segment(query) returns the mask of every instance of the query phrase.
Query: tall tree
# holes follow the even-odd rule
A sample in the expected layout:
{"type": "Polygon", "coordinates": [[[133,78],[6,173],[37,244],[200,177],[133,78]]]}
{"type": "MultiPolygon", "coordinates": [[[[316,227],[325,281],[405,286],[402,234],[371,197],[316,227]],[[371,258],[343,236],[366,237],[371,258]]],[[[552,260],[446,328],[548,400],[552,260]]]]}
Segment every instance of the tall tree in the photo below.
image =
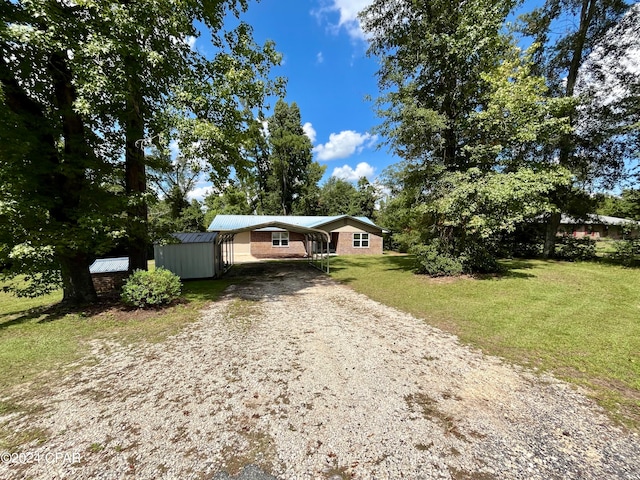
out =
{"type": "MultiPolygon", "coordinates": [[[[554,96],[570,98],[576,96],[579,78],[585,71],[585,63],[595,49],[602,44],[610,30],[617,24],[630,5],[621,0],[547,0],[544,6],[522,17],[524,33],[532,36],[542,46],[536,58],[539,72],[546,76],[554,96]],[[559,25],[563,34],[555,34],[559,25]]],[[[571,170],[579,181],[589,183],[596,178],[612,180],[622,170],[626,147],[625,142],[610,129],[612,118],[605,120],[592,107],[593,97],[582,95],[579,103],[575,103],[565,112],[574,128],[563,136],[557,155],[558,163],[571,170]],[[596,130],[589,127],[598,123],[596,130]]],[[[573,202],[572,189],[562,189],[552,194],[556,206],[548,216],[543,256],[550,257],[554,255],[556,236],[562,212],[573,202]]],[[[610,43],[609,48],[617,51],[620,56],[621,49],[615,49],[615,43],[610,43]]]]}
{"type": "Polygon", "coordinates": [[[473,127],[468,118],[482,105],[483,93],[487,87],[482,74],[495,66],[501,58],[501,53],[508,45],[508,41],[501,33],[504,22],[516,2],[512,0],[493,1],[489,0],[416,2],[409,0],[376,0],[359,15],[364,29],[370,36],[369,55],[381,58],[377,80],[382,94],[377,103],[383,121],[380,131],[387,137],[392,148],[401,158],[416,159],[440,165],[451,172],[475,166],[463,148],[473,137],[473,127]]]}
{"type": "Polygon", "coordinates": [[[314,202],[307,201],[309,197],[316,195],[314,188],[325,170],[312,160],[312,143],[306,135],[303,130],[299,108],[295,102],[290,105],[281,99],[276,102],[273,114],[268,120],[269,166],[263,170],[268,172],[266,186],[266,193],[263,203],[264,213],[289,215],[293,213],[305,214],[314,202]]]}
{"type": "Polygon", "coordinates": [[[398,240],[406,245],[428,243],[443,256],[456,259],[465,271],[483,271],[496,267],[495,256],[501,236],[513,230],[517,224],[542,212],[549,204],[545,197],[557,187],[567,186],[568,171],[545,163],[547,151],[570,126],[562,116],[563,103],[548,101],[543,78],[531,76],[531,55],[523,54],[503,32],[504,22],[515,2],[412,2],[399,0],[394,2],[376,2],[362,13],[363,26],[374,37],[369,53],[383,58],[378,80],[383,94],[379,102],[383,119],[382,128],[395,152],[405,161],[388,175],[388,187],[399,195],[386,205],[383,217],[392,222],[403,219],[398,240]]]}

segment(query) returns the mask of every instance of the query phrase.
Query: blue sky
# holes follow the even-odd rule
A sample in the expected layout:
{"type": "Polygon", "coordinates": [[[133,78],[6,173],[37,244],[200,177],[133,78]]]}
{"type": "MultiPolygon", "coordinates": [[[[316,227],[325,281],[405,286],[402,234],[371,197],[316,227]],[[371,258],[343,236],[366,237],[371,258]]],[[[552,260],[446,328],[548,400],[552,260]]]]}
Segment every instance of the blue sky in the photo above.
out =
{"type": "Polygon", "coordinates": [[[252,2],[244,19],[253,26],[255,40],[261,44],[267,39],[275,41],[277,50],[283,54],[282,66],[274,69],[274,73],[288,78],[286,102],[297,102],[300,109],[304,126],[314,145],[314,159],[327,167],[325,179],[333,174],[351,181],[365,175],[372,181],[387,166],[397,161],[384,148],[378,149],[380,141],[372,132],[372,128],[379,123],[370,102],[364,100],[366,95],[377,96],[376,78],[377,60],[366,56],[366,46],[355,17],[356,13],[367,4],[367,0],[263,0],[258,3],[252,2]]]}

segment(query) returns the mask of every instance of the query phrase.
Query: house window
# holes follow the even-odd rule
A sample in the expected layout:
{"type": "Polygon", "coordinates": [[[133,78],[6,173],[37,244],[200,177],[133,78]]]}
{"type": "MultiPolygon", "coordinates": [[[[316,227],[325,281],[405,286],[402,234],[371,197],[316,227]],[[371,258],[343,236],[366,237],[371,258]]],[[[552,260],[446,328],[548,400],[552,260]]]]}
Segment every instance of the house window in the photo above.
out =
{"type": "Polygon", "coordinates": [[[354,233],[353,236],[353,247],[356,248],[368,248],[369,246],[369,234],[367,233],[354,233]]]}
{"type": "Polygon", "coordinates": [[[288,247],[289,245],[289,232],[272,232],[272,246],[275,247],[288,247]]]}

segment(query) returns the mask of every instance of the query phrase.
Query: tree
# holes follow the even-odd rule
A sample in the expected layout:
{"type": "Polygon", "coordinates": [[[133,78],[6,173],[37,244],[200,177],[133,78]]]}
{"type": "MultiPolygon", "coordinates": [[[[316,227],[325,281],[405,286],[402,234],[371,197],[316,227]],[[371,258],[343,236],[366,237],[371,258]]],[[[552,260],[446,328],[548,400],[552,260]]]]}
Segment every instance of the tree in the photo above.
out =
{"type": "Polygon", "coordinates": [[[496,1],[489,0],[416,2],[408,0],[376,0],[359,15],[363,28],[370,36],[369,55],[379,57],[381,66],[378,72],[378,83],[382,94],[377,103],[379,115],[384,119],[379,131],[389,139],[390,147],[403,159],[417,159],[442,166],[451,172],[477,166],[463,148],[473,137],[473,125],[468,119],[481,106],[487,85],[481,75],[498,65],[502,53],[508,46],[508,39],[500,33],[505,20],[516,2],[509,0],[496,1]]]}
{"type": "Polygon", "coordinates": [[[295,102],[290,105],[281,99],[276,103],[273,115],[267,120],[268,130],[268,163],[264,158],[255,166],[258,170],[258,184],[267,186],[260,198],[261,213],[270,214],[311,214],[317,202],[317,184],[324,172],[324,168],[312,160],[312,144],[302,128],[301,117],[299,109],[295,102]]]}
{"type": "Polygon", "coordinates": [[[353,184],[342,179],[332,176],[323,184],[320,190],[320,202],[319,206],[321,215],[352,215],[356,214],[356,206],[358,192],[353,184]]]}
{"type": "Polygon", "coordinates": [[[206,207],[206,212],[204,220],[205,226],[208,226],[216,215],[220,214],[235,215],[249,215],[254,213],[254,208],[248,195],[248,190],[241,182],[231,181],[222,191],[215,191],[208,195],[204,200],[204,204],[206,207]]]}
{"type": "MultiPolygon", "coordinates": [[[[594,108],[593,97],[585,89],[577,90],[580,76],[589,75],[588,58],[602,45],[610,56],[620,57],[622,44],[616,48],[616,41],[607,42],[606,38],[612,28],[616,26],[629,5],[620,0],[547,0],[543,7],[523,16],[522,32],[533,37],[542,47],[535,58],[539,72],[545,75],[554,96],[571,98],[582,92],[580,100],[568,108],[565,114],[569,117],[572,130],[564,134],[557,155],[559,164],[571,170],[577,180],[587,185],[599,178],[613,180],[620,174],[627,149],[626,139],[620,137],[621,129],[615,118],[620,118],[620,110],[614,117],[612,108],[594,108]],[[559,25],[564,35],[555,34],[559,25]]],[[[571,190],[562,189],[553,194],[555,206],[548,217],[544,249],[544,257],[553,257],[557,231],[561,215],[573,201],[571,190]]]]}
{"type": "Polygon", "coordinates": [[[361,177],[356,188],[351,182],[332,176],[324,183],[320,189],[319,204],[319,214],[324,215],[344,215],[373,217],[373,215],[378,197],[374,186],[370,184],[366,177],[361,177]]]}
{"type": "Polygon", "coordinates": [[[602,195],[599,199],[600,203],[597,212],[600,215],[604,215],[630,219],[635,220],[640,220],[640,190],[636,189],[624,189],[619,196],[607,195],[602,195]]]}
{"type": "MultiPolygon", "coordinates": [[[[86,302],[96,299],[88,269],[92,257],[105,249],[110,240],[125,237],[128,243],[131,268],[145,268],[148,242],[145,147],[152,143],[165,149],[173,138],[180,144],[183,156],[190,160],[201,157],[212,164],[212,175],[227,176],[232,166],[241,167],[248,122],[268,94],[282,92],[282,82],[267,80],[268,69],[280,59],[270,42],[261,48],[252,41],[250,27],[242,22],[232,31],[223,31],[228,11],[237,16],[247,7],[244,1],[225,0],[205,2],[190,0],[178,3],[167,0],[151,2],[109,1],[72,3],[40,0],[28,2],[3,2],[1,6],[0,40],[4,54],[0,67],[2,121],[0,125],[1,160],[0,169],[7,206],[0,213],[11,226],[3,252],[37,252],[33,257],[53,259],[39,269],[43,290],[52,286],[55,270],[60,269],[65,301],[86,302]],[[199,36],[194,25],[199,20],[209,29],[217,54],[207,59],[188,45],[186,38],[199,36]],[[20,173],[29,163],[33,167],[20,173]]],[[[11,261],[18,269],[24,262],[11,261]]]]}
{"type": "Polygon", "coordinates": [[[563,103],[547,99],[543,78],[531,76],[531,53],[522,53],[501,30],[514,3],[509,1],[495,3],[486,1],[421,3],[398,0],[394,2],[375,1],[361,16],[365,30],[373,36],[369,53],[383,58],[378,84],[384,93],[378,102],[383,119],[382,130],[388,137],[391,148],[405,160],[386,174],[387,185],[393,196],[381,218],[397,229],[396,239],[404,248],[427,243],[442,255],[458,262],[468,271],[484,271],[495,266],[496,246],[502,236],[514,229],[516,224],[541,213],[549,205],[544,197],[556,187],[566,186],[567,170],[552,167],[548,159],[561,133],[571,128],[561,114],[563,103]]]}
{"type": "Polygon", "coordinates": [[[357,187],[356,206],[357,206],[355,215],[362,216],[369,218],[373,218],[379,196],[375,186],[370,183],[366,177],[361,177],[358,181],[357,187]]]}

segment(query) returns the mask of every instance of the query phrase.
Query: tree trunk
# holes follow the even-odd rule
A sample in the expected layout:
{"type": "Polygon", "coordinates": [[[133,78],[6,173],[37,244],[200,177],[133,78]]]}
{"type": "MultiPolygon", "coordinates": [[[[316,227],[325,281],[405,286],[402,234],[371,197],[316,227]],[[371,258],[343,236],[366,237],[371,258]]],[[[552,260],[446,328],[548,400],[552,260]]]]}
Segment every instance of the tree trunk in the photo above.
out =
{"type": "Polygon", "coordinates": [[[60,264],[63,283],[63,303],[78,305],[86,304],[95,302],[97,298],[91,275],[89,271],[90,258],[87,254],[80,252],[73,252],[71,253],[59,253],[56,257],[60,264]]]}
{"type": "Polygon", "coordinates": [[[552,213],[546,225],[545,232],[545,237],[543,249],[543,258],[548,259],[553,258],[555,253],[555,248],[557,237],[557,232],[561,222],[561,213],[552,213]]]}
{"type": "MultiPolygon", "coordinates": [[[[587,33],[595,14],[597,0],[582,0],[581,5],[580,20],[578,32],[574,46],[571,52],[571,60],[567,74],[565,97],[573,97],[580,67],[582,63],[583,52],[587,33]]],[[[554,213],[550,217],[546,226],[545,239],[543,250],[543,258],[554,258],[556,241],[561,218],[561,213],[554,213]]],[[[563,166],[568,166],[574,148],[572,135],[568,134],[563,137],[561,141],[559,156],[559,164],[563,166]]],[[[575,121],[575,117],[573,108],[569,116],[569,123],[573,128],[575,121]]],[[[565,202],[559,202],[557,206],[564,210],[565,202]]]]}
{"type": "Polygon", "coordinates": [[[128,236],[129,268],[131,272],[138,269],[147,270],[149,238],[148,233],[148,208],[144,195],[146,191],[146,177],[144,147],[143,143],[145,131],[142,109],[142,97],[139,90],[138,79],[132,74],[129,79],[129,90],[126,105],[127,110],[125,130],[126,140],[125,165],[125,181],[128,204],[127,210],[128,218],[128,236]]]}
{"type": "MultiPolygon", "coordinates": [[[[33,189],[37,195],[46,196],[53,201],[49,211],[50,218],[57,223],[60,235],[51,234],[58,244],[65,243],[65,237],[77,227],[77,214],[81,199],[81,192],[86,185],[83,157],[89,154],[84,135],[84,128],[81,118],[72,110],[75,99],[75,90],[70,80],[70,74],[63,57],[55,54],[50,59],[49,67],[52,75],[57,105],[63,125],[65,164],[63,170],[56,144],[56,138],[49,128],[47,119],[40,105],[29,97],[11,75],[4,69],[0,69],[0,78],[4,91],[6,104],[14,113],[23,117],[27,127],[38,133],[39,146],[39,162],[49,164],[33,189]]],[[[89,271],[89,257],[77,243],[77,237],[70,243],[77,248],[64,254],[56,251],[56,258],[60,264],[63,283],[63,302],[78,304],[94,302],[97,297],[89,271]]],[[[68,244],[57,248],[68,248],[68,244]]]]}
{"type": "MultiPolygon", "coordinates": [[[[87,188],[86,172],[89,167],[89,157],[93,155],[88,145],[83,120],[74,109],[76,92],[71,80],[72,76],[65,59],[61,54],[54,54],[50,59],[50,70],[54,83],[54,88],[57,105],[62,121],[65,166],[64,173],[58,171],[54,176],[54,180],[60,200],[59,204],[51,210],[51,216],[58,222],[68,235],[79,229],[77,212],[83,207],[81,195],[87,188]]],[[[97,296],[89,270],[90,258],[86,245],[74,240],[61,248],[67,250],[71,244],[74,248],[70,252],[62,254],[58,251],[57,256],[60,263],[63,282],[64,302],[78,304],[96,302],[97,296]]]]}

